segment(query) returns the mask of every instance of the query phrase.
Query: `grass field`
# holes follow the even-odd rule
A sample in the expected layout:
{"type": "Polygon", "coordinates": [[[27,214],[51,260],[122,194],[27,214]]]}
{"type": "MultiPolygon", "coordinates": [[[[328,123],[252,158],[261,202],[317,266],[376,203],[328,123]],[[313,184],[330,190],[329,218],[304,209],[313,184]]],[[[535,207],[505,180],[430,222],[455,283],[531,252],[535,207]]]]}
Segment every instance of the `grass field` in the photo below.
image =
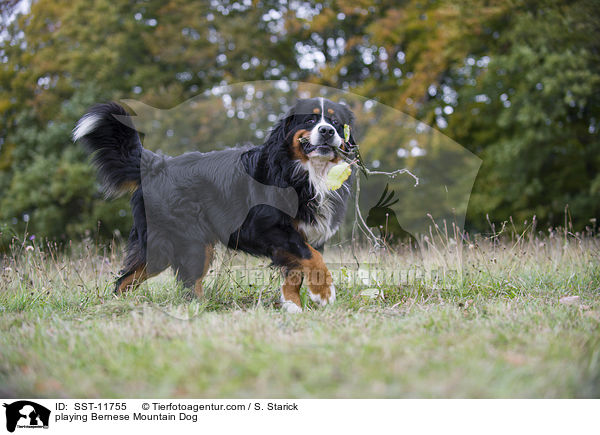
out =
{"type": "MultiPolygon", "coordinates": [[[[553,231],[542,235],[527,234],[465,242],[462,251],[462,280],[455,275],[442,279],[412,279],[396,283],[382,280],[350,282],[351,265],[337,278],[338,301],[325,309],[308,305],[302,314],[287,314],[278,310],[278,274],[266,267],[267,262],[223,254],[206,280],[207,300],[191,300],[170,274],[163,274],[120,299],[112,295],[112,279],[119,266],[118,251],[86,243],[72,247],[68,256],[51,247],[42,249],[29,240],[18,244],[2,261],[0,293],[0,397],[326,397],[330,398],[391,397],[555,398],[600,397],[600,291],[599,238],[553,231]],[[241,264],[267,279],[253,281],[252,274],[235,272],[241,264]]],[[[419,261],[439,266],[456,254],[458,248],[447,240],[426,245],[420,255],[409,253],[384,254],[361,251],[358,264],[375,263],[388,270],[413,270],[419,261]]],[[[328,262],[352,264],[354,256],[348,259],[334,248],[326,252],[328,262]]]]}

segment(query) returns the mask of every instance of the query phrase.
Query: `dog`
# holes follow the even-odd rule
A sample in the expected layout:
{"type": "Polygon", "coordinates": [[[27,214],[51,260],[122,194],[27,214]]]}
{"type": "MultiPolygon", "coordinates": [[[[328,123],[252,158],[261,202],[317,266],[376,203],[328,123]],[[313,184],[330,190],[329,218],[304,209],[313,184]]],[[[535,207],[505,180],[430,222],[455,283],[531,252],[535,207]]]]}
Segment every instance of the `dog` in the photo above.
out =
{"type": "Polygon", "coordinates": [[[332,304],[337,297],[332,277],[322,257],[323,246],[337,231],[343,221],[351,191],[351,176],[334,192],[327,187],[326,176],[330,168],[341,161],[342,153],[355,146],[354,136],[345,137],[344,125],[353,126],[354,116],[348,106],[322,98],[298,99],[292,108],[274,124],[262,145],[203,153],[193,152],[174,157],[161,156],[145,149],[127,111],[116,103],[99,104],[91,108],[77,123],[73,131],[73,140],[81,142],[97,169],[101,183],[108,198],[130,192],[133,223],[127,245],[124,266],[115,285],[115,293],[121,294],[169,267],[173,268],[179,281],[203,298],[202,280],[212,260],[215,244],[221,242],[231,249],[270,259],[273,266],[281,268],[284,280],[281,290],[282,308],[289,312],[302,312],[299,290],[305,278],[310,298],[320,305],[332,304]]]}

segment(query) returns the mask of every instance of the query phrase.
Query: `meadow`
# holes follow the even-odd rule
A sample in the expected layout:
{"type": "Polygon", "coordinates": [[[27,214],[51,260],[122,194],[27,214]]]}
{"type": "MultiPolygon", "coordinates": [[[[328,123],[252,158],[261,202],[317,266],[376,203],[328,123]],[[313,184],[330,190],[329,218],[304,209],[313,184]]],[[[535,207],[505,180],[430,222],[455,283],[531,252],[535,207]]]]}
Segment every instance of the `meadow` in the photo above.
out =
{"type": "Polygon", "coordinates": [[[527,232],[506,231],[461,241],[433,237],[416,250],[376,251],[363,247],[352,253],[332,246],[324,255],[336,273],[338,299],[334,305],[322,308],[311,305],[303,290],[304,313],[288,314],[279,309],[279,274],[264,261],[221,251],[205,282],[206,300],[195,300],[166,272],[120,298],[113,295],[113,280],[121,259],[119,245],[102,245],[90,240],[64,247],[25,238],[15,241],[10,252],[2,258],[0,293],[0,397],[106,397],[125,398],[164,397],[424,398],[557,398],[600,397],[600,241],[594,233],[575,233],[558,229],[539,231],[530,228],[527,232]],[[418,277],[419,264],[447,267],[447,258],[460,258],[461,273],[418,277]],[[368,263],[382,270],[409,271],[400,281],[360,273],[368,263]]]}

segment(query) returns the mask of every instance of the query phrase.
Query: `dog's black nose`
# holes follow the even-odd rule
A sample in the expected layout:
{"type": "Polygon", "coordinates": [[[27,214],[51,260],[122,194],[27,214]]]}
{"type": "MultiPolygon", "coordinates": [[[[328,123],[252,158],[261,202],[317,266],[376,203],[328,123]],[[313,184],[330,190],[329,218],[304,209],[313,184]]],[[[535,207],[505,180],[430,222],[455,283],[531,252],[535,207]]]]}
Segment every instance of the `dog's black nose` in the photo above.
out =
{"type": "Polygon", "coordinates": [[[318,131],[321,136],[325,139],[329,139],[330,138],[334,135],[334,131],[333,127],[327,125],[323,125],[319,127],[318,131]]]}

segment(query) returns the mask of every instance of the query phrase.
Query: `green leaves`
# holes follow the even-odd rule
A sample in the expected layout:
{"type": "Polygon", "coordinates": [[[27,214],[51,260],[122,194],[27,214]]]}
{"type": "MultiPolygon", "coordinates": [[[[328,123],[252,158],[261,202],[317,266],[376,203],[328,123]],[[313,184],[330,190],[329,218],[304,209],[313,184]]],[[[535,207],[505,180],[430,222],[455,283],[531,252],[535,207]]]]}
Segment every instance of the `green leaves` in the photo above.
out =
{"type": "Polygon", "coordinates": [[[470,222],[481,222],[480,228],[485,227],[480,217],[488,212],[496,221],[512,218],[517,222],[528,220],[534,214],[548,225],[564,224],[564,208],[568,204],[574,224],[578,229],[587,224],[589,218],[600,214],[600,197],[590,189],[600,168],[600,144],[595,124],[600,117],[600,60],[596,54],[600,48],[597,38],[588,37],[600,18],[599,12],[583,0],[566,6],[556,1],[546,1],[541,8],[516,9],[512,19],[496,29],[498,40],[487,47],[485,53],[491,59],[487,68],[478,70],[475,66],[468,77],[462,77],[456,72],[450,77],[453,82],[460,80],[473,81],[473,85],[460,87],[456,114],[448,118],[448,134],[478,153],[484,160],[471,203],[470,222]],[[476,102],[476,97],[486,95],[487,102],[476,102]]]}
{"type": "MultiPolygon", "coordinates": [[[[564,206],[568,204],[578,229],[600,214],[600,138],[600,69],[598,27],[600,13],[594,2],[546,0],[534,4],[475,0],[463,0],[454,3],[413,1],[368,3],[344,0],[296,10],[276,0],[263,0],[260,7],[224,2],[212,6],[206,2],[175,0],[116,2],[110,0],[57,2],[40,0],[31,4],[31,13],[7,24],[0,46],[0,223],[24,230],[23,213],[32,216],[28,227],[52,237],[76,237],[86,229],[94,229],[99,218],[111,229],[127,230],[128,218],[119,215],[125,203],[104,203],[97,195],[85,158],[68,137],[75,122],[94,102],[136,97],[155,107],[170,107],[219,84],[258,80],[300,80],[347,89],[393,106],[437,128],[484,159],[470,202],[469,221],[477,229],[487,228],[486,213],[494,220],[513,218],[518,222],[530,218],[532,213],[548,224],[562,223],[564,206]]],[[[369,137],[360,139],[365,160],[356,147],[345,155],[366,173],[365,162],[396,162],[400,138],[384,141],[373,128],[369,137]]],[[[225,129],[230,120],[216,113],[203,124],[202,136],[210,136],[211,129],[225,129]]],[[[349,143],[350,131],[344,129],[345,142],[349,143]]],[[[446,168],[450,176],[458,169],[446,168]]]]}

